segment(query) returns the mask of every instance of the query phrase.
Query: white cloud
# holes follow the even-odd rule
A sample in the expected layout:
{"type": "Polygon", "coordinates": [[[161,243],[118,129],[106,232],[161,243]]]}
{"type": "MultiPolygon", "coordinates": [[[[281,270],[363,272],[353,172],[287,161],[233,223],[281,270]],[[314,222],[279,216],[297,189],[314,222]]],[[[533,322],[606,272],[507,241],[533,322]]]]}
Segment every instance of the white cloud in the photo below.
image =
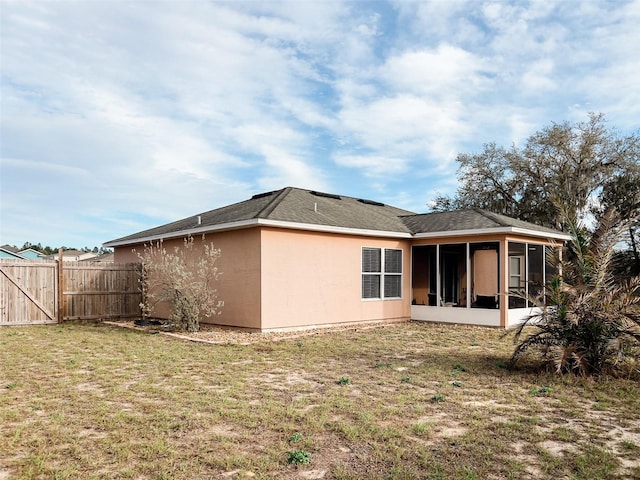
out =
{"type": "Polygon", "coordinates": [[[367,177],[381,177],[387,175],[406,173],[408,162],[406,158],[378,156],[379,155],[341,155],[336,156],[334,159],[337,164],[351,168],[358,168],[363,170],[363,174],[367,177]]]}
{"type": "Polygon", "coordinates": [[[262,151],[266,163],[266,167],[265,171],[258,182],[261,187],[266,190],[270,190],[282,188],[285,186],[292,186],[327,191],[327,186],[324,176],[320,170],[310,166],[299,158],[293,156],[287,152],[271,146],[263,146],[262,151]]]}
{"type": "Polygon", "coordinates": [[[483,71],[488,70],[483,60],[460,48],[446,44],[440,44],[435,50],[406,51],[397,56],[390,57],[380,69],[380,76],[392,89],[423,95],[452,98],[459,97],[469,93],[476,93],[486,82],[483,76],[483,71]]]}

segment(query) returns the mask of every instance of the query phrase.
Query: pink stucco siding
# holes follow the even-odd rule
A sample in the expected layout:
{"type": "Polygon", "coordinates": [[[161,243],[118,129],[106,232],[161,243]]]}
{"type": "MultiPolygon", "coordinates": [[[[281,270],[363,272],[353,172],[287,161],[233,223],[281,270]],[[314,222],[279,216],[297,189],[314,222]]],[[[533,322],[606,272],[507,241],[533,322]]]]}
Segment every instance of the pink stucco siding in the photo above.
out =
{"type": "Polygon", "coordinates": [[[410,269],[410,249],[408,240],[380,239],[369,237],[269,228],[263,228],[262,233],[261,281],[262,285],[262,330],[328,325],[351,322],[407,320],[410,315],[410,286],[407,280],[410,269]],[[403,249],[403,282],[401,299],[379,300],[361,300],[361,251],[363,247],[373,247],[403,249]]]}
{"type": "MultiPolygon", "coordinates": [[[[217,284],[219,298],[225,302],[221,315],[202,321],[223,325],[255,329],[260,329],[261,302],[260,285],[260,231],[256,228],[212,233],[206,235],[205,242],[212,242],[216,248],[221,248],[221,256],[216,264],[222,273],[217,284]]],[[[142,252],[145,246],[139,245],[115,247],[115,262],[134,262],[138,260],[132,248],[142,252]]],[[[183,239],[164,240],[164,248],[171,249],[182,245],[183,239]]],[[[160,317],[165,317],[169,314],[165,307],[153,313],[160,317]]],[[[194,240],[197,249],[202,244],[202,236],[196,236],[194,240]]]]}

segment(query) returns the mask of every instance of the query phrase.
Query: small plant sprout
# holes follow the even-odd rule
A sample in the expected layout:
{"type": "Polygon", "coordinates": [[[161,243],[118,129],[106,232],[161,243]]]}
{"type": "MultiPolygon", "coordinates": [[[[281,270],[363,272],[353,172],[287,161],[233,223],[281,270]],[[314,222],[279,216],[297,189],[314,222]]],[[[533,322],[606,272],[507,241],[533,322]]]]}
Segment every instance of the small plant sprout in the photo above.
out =
{"type": "Polygon", "coordinates": [[[430,430],[430,425],[426,423],[422,422],[417,422],[419,423],[414,424],[412,428],[413,433],[420,436],[425,434],[426,433],[430,430]]]}
{"type": "Polygon", "coordinates": [[[400,381],[404,383],[409,383],[411,379],[410,378],[409,376],[405,376],[401,378],[400,381]]]}
{"type": "Polygon", "coordinates": [[[430,398],[431,403],[439,403],[444,402],[445,398],[446,397],[442,394],[435,394],[430,398]]]}
{"type": "Polygon", "coordinates": [[[462,382],[458,381],[454,381],[451,383],[453,387],[462,387],[462,382]]]}
{"type": "Polygon", "coordinates": [[[311,461],[311,455],[309,452],[302,450],[293,450],[288,452],[288,458],[287,463],[292,465],[309,464],[311,461]]]}
{"type": "Polygon", "coordinates": [[[301,441],[303,438],[302,434],[300,432],[296,432],[288,439],[288,443],[291,444],[297,443],[301,441]]]}
{"type": "Polygon", "coordinates": [[[385,363],[380,362],[375,364],[375,368],[377,369],[386,368],[384,367],[390,368],[392,367],[392,363],[389,362],[385,363]]]}
{"type": "Polygon", "coordinates": [[[348,385],[352,383],[348,377],[342,377],[336,382],[340,385],[348,385]]]}
{"type": "Polygon", "coordinates": [[[535,388],[530,389],[529,392],[530,395],[539,396],[545,396],[551,393],[552,391],[551,387],[544,386],[543,387],[535,388]]]}

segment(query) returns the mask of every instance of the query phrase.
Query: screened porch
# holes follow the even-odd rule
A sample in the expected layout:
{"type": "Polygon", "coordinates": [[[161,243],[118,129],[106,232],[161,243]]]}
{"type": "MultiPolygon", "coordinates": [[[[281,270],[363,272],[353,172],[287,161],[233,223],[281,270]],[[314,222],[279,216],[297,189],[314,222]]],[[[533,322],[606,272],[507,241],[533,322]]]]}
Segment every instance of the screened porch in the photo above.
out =
{"type": "Polygon", "coordinates": [[[533,309],[544,301],[544,285],[556,272],[546,259],[548,249],[557,247],[542,244],[502,240],[455,243],[438,243],[412,246],[412,267],[411,276],[412,298],[411,314],[413,319],[420,320],[493,326],[506,326],[513,325],[532,313],[533,309]],[[538,297],[534,302],[522,297],[538,297]]]}

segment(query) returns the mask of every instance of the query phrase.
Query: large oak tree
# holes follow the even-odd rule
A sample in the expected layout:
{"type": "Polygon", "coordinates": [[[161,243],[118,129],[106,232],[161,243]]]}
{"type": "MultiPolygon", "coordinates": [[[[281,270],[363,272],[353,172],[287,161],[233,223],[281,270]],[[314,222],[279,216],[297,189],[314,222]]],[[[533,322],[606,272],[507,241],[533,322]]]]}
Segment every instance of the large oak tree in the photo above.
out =
{"type": "Polygon", "coordinates": [[[574,124],[567,122],[559,124],[554,123],[533,134],[521,148],[515,145],[505,148],[492,143],[485,144],[482,153],[462,153],[457,156],[459,188],[454,196],[438,196],[432,210],[439,211],[455,208],[481,208],[551,227],[564,230],[567,220],[578,221],[597,210],[604,197],[610,194],[610,187],[619,182],[628,184],[625,195],[635,190],[636,196],[640,190],[636,180],[640,163],[640,138],[638,134],[624,136],[607,127],[603,114],[590,114],[587,121],[574,124]]]}
{"type": "MultiPolygon", "coordinates": [[[[586,121],[574,123],[553,123],[530,136],[524,145],[507,148],[489,142],[480,153],[462,153],[457,156],[459,188],[453,196],[439,195],[431,208],[435,211],[470,208],[480,208],[565,231],[568,224],[578,224],[590,215],[597,217],[613,206],[627,219],[640,214],[640,134],[624,135],[607,126],[604,115],[591,113],[586,121]]],[[[629,229],[629,239],[636,269],[640,268],[639,246],[640,227],[635,221],[629,229]]]]}

